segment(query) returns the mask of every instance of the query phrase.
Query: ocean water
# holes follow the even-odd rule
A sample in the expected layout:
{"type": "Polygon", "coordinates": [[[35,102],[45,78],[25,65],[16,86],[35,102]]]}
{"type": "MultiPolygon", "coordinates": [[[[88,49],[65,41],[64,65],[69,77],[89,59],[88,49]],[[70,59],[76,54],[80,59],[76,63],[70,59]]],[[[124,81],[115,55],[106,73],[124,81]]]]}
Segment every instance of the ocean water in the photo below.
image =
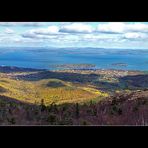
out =
{"type": "Polygon", "coordinates": [[[10,48],[2,47],[4,48],[0,48],[0,65],[9,66],[25,67],[29,68],[48,69],[56,69],[51,66],[51,65],[62,64],[93,64],[97,66],[94,68],[101,69],[112,69],[133,70],[148,70],[148,49],[135,49],[114,49],[92,48],[41,48],[31,48],[26,47],[16,48],[10,48]],[[127,65],[125,66],[121,65],[116,63],[122,63],[127,65]]]}

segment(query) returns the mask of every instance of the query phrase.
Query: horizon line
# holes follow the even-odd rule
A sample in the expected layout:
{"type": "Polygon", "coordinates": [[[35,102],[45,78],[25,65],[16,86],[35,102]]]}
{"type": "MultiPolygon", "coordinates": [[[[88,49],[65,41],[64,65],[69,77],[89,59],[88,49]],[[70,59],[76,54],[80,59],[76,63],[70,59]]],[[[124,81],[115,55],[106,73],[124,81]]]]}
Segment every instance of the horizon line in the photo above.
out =
{"type": "Polygon", "coordinates": [[[106,47],[90,47],[92,46],[84,47],[80,46],[82,47],[72,47],[74,46],[70,47],[66,46],[68,47],[62,47],[48,46],[0,46],[0,48],[60,48],[58,49],[63,48],[90,48],[103,49],[132,49],[130,50],[138,49],[142,50],[143,49],[148,49],[148,48],[129,48],[115,47],[110,48],[106,47]]]}

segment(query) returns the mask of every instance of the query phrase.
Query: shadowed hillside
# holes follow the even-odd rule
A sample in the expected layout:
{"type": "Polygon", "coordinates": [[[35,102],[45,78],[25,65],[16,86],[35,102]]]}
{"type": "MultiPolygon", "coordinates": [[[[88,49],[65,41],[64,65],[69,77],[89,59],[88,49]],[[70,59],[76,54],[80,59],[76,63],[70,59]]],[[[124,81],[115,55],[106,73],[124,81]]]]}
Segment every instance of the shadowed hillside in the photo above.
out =
{"type": "Polygon", "coordinates": [[[142,90],[148,88],[148,74],[147,74],[140,72],[133,72],[132,75],[129,71],[125,76],[124,71],[120,71],[120,76],[118,71],[116,71],[116,74],[112,74],[112,71],[114,70],[106,70],[103,74],[98,71],[98,73],[93,72],[85,73],[81,73],[84,71],[68,72],[70,71],[65,72],[55,71],[46,71],[38,72],[31,74],[23,75],[19,75],[11,78],[22,79],[20,80],[31,81],[36,81],[44,79],[57,79],[70,82],[77,84],[88,85],[92,85],[96,88],[103,91],[111,92],[115,92],[117,90],[121,90],[119,91],[126,90],[142,90]]]}
{"type": "Polygon", "coordinates": [[[148,88],[148,75],[136,75],[134,76],[126,76],[122,78],[120,78],[119,83],[124,83],[126,86],[128,88],[133,87],[130,89],[144,89],[148,88]]]}
{"type": "Polygon", "coordinates": [[[60,72],[56,71],[58,72],[54,71],[55,72],[51,71],[42,71],[40,72],[39,72],[31,74],[25,75],[20,75],[16,77],[19,79],[21,79],[29,81],[36,81],[44,79],[52,79],[50,78],[56,79],[60,79],[60,80],[73,82],[84,83],[91,82],[92,79],[94,79],[94,80],[99,77],[99,75],[93,74],[86,74],[76,73],[62,72],[58,71],[60,72]]]}

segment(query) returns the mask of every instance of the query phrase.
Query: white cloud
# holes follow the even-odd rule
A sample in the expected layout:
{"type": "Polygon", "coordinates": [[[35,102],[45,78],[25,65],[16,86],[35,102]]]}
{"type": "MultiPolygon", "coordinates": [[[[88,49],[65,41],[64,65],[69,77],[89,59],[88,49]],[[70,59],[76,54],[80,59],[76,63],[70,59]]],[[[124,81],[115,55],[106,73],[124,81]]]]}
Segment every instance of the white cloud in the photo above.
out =
{"type": "MultiPolygon", "coordinates": [[[[33,29],[29,30],[24,33],[21,34],[22,37],[27,38],[45,39],[60,38],[62,34],[63,35],[68,34],[66,33],[60,33],[59,31],[59,27],[57,26],[50,26],[47,28],[41,28],[33,29]]],[[[70,34],[69,35],[70,37],[70,34]]]]}
{"type": "Polygon", "coordinates": [[[50,26],[47,28],[35,29],[31,31],[32,33],[39,34],[48,35],[53,34],[57,34],[59,30],[59,27],[55,26],[50,26]]]}
{"type": "Polygon", "coordinates": [[[97,31],[107,33],[123,33],[125,29],[125,24],[120,22],[113,22],[109,23],[99,24],[97,28],[97,31]]]}
{"type": "Polygon", "coordinates": [[[143,33],[131,32],[129,33],[125,33],[123,36],[124,38],[129,39],[148,39],[148,36],[147,35],[143,33]]]}
{"type": "Polygon", "coordinates": [[[72,24],[62,26],[59,31],[61,32],[72,33],[91,33],[93,31],[93,27],[90,25],[82,23],[70,23],[72,24]]]}
{"type": "Polygon", "coordinates": [[[21,37],[30,38],[41,38],[46,39],[51,38],[51,36],[55,37],[53,36],[59,33],[58,30],[59,32],[59,27],[55,26],[50,26],[47,28],[42,28],[34,29],[27,31],[21,35],[23,36],[21,37]]]}
{"type": "Polygon", "coordinates": [[[148,24],[138,23],[135,23],[126,25],[127,26],[126,30],[128,31],[139,32],[148,32],[148,24]]]}
{"type": "Polygon", "coordinates": [[[9,28],[6,28],[4,32],[4,33],[9,34],[13,34],[14,32],[15,31],[9,28]]]}
{"type": "Polygon", "coordinates": [[[109,22],[111,23],[107,23],[99,24],[96,30],[99,32],[110,33],[120,33],[135,32],[148,32],[148,24],[138,23],[132,23],[116,22],[109,22]]]}

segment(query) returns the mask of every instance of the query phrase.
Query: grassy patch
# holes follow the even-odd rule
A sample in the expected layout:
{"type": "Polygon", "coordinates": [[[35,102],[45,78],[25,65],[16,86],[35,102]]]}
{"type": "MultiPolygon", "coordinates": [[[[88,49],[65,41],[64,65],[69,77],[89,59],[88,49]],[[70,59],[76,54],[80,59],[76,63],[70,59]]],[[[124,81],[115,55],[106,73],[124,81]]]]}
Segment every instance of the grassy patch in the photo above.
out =
{"type": "Polygon", "coordinates": [[[43,98],[45,105],[48,105],[54,102],[54,103],[58,104],[67,103],[86,102],[95,98],[99,96],[100,96],[104,97],[108,95],[105,93],[103,93],[93,88],[76,86],[72,83],[67,82],[56,79],[43,79],[38,81],[34,81],[16,80],[8,78],[0,78],[1,83],[0,84],[0,88],[3,93],[3,95],[14,98],[23,102],[34,103],[40,104],[40,103],[43,98]],[[6,90],[8,91],[3,91],[6,90]]]}

